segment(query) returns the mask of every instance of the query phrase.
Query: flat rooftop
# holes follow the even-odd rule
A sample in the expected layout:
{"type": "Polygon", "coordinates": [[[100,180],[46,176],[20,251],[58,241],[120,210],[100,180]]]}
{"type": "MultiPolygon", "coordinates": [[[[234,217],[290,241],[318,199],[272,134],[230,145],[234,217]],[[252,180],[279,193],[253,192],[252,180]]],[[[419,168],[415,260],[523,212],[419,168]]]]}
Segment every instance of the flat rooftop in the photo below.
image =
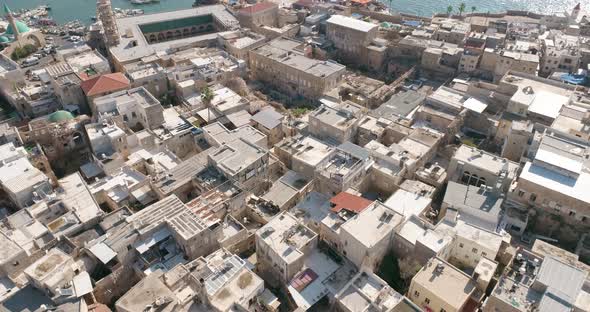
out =
{"type": "Polygon", "coordinates": [[[153,25],[159,25],[170,24],[169,28],[174,26],[174,21],[183,21],[187,19],[210,16],[226,30],[239,27],[239,23],[235,17],[222,5],[209,5],[195,8],[129,17],[117,19],[117,26],[121,35],[119,45],[110,48],[111,53],[122,63],[133,61],[160,51],[165,51],[174,46],[189,45],[202,41],[215,40],[217,37],[217,33],[210,33],[152,44],[149,44],[144,36],[144,32],[160,30],[153,25]]]}
{"type": "Polygon", "coordinates": [[[476,284],[471,277],[455,267],[437,257],[432,259],[412,278],[412,284],[417,283],[426,289],[435,296],[438,297],[451,307],[459,310],[469,298],[476,289],[476,284]]]}
{"type": "Polygon", "coordinates": [[[333,107],[327,105],[323,105],[319,108],[311,113],[311,115],[324,123],[329,125],[343,130],[347,129],[355,123],[358,118],[356,116],[361,109],[358,105],[348,101],[346,101],[333,107]]]}
{"type": "Polygon", "coordinates": [[[299,259],[305,255],[300,249],[310,243],[318,235],[302,224],[295,216],[294,218],[290,213],[284,212],[275,217],[263,227],[256,232],[257,237],[263,240],[277,255],[281,256],[286,263],[291,263],[299,259]]]}
{"type": "Polygon", "coordinates": [[[461,145],[454,154],[453,159],[467,163],[472,166],[482,169],[497,175],[504,169],[507,169],[508,177],[511,178],[515,176],[516,172],[519,168],[519,164],[476,148],[465,145],[461,145]]]}
{"type": "Polygon", "coordinates": [[[387,285],[388,284],[372,272],[363,271],[358,273],[342,291],[337,295],[337,299],[352,312],[379,311],[391,311],[402,302],[404,296],[400,294],[387,285]]]}
{"type": "Polygon", "coordinates": [[[341,15],[332,15],[327,21],[327,23],[351,29],[362,32],[368,32],[374,29],[378,28],[378,25],[370,23],[354,18],[341,15]]]}
{"type": "Polygon", "coordinates": [[[113,108],[117,108],[123,106],[132,104],[139,105],[145,107],[149,107],[154,105],[158,105],[161,103],[143,87],[133,88],[134,89],[125,90],[117,92],[101,97],[94,99],[95,105],[100,112],[108,112],[113,110],[113,108]],[[107,110],[100,110],[102,106],[107,110]]]}
{"type": "Polygon", "coordinates": [[[228,143],[217,148],[209,154],[209,158],[213,160],[218,168],[227,173],[232,177],[258,160],[264,157],[269,153],[266,150],[243,138],[238,139],[228,143]]]}
{"type": "Polygon", "coordinates": [[[303,43],[295,40],[281,37],[270,42],[260,47],[250,50],[254,53],[258,54],[295,69],[317,77],[326,77],[344,72],[345,66],[333,61],[323,61],[309,58],[303,55],[302,51],[299,51],[300,47],[303,43]]]}
{"type": "Polygon", "coordinates": [[[430,204],[432,200],[428,197],[424,196],[401,189],[398,189],[395,193],[390,196],[384,203],[384,205],[388,206],[398,213],[402,215],[406,218],[408,218],[413,215],[420,215],[430,204]]]}
{"type": "Polygon", "coordinates": [[[24,272],[29,276],[33,278],[38,281],[44,280],[55,272],[58,274],[60,273],[56,271],[61,271],[68,261],[73,261],[73,259],[58,248],[51,248],[48,253],[36,261],[25,269],[24,272]]]}
{"type": "Polygon", "coordinates": [[[370,206],[342,225],[340,229],[347,232],[365,246],[374,246],[386,236],[390,235],[393,230],[401,224],[404,218],[403,216],[392,209],[380,203],[376,202],[371,206],[370,206]]]}
{"type": "Polygon", "coordinates": [[[297,136],[286,139],[280,143],[280,147],[288,152],[290,152],[294,159],[297,159],[315,168],[316,166],[334,152],[335,149],[317,139],[310,136],[297,136]]]}
{"type": "Polygon", "coordinates": [[[525,180],[530,183],[535,184],[551,191],[560,193],[564,195],[581,201],[590,204],[590,182],[590,174],[582,171],[577,178],[567,176],[539,165],[527,162],[524,166],[518,180],[525,180]]]}

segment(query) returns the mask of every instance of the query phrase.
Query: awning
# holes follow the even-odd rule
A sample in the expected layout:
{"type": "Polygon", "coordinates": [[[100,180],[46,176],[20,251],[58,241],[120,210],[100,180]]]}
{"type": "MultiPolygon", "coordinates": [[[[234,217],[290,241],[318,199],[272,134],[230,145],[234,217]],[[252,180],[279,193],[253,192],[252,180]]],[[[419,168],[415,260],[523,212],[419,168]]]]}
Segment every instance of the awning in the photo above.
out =
{"type": "Polygon", "coordinates": [[[145,253],[150,248],[159,242],[162,241],[168,237],[172,235],[171,234],[168,228],[166,227],[165,227],[160,230],[156,232],[150,237],[146,239],[135,244],[134,245],[135,249],[141,254],[145,253]]]}
{"type": "Polygon", "coordinates": [[[97,258],[104,264],[106,264],[112,259],[116,257],[117,253],[104,243],[101,242],[89,248],[88,250],[97,258]]]}
{"type": "Polygon", "coordinates": [[[93,288],[91,282],[89,274],[85,271],[84,271],[74,277],[73,280],[73,285],[75,293],[78,298],[82,296],[92,292],[93,288]]]}

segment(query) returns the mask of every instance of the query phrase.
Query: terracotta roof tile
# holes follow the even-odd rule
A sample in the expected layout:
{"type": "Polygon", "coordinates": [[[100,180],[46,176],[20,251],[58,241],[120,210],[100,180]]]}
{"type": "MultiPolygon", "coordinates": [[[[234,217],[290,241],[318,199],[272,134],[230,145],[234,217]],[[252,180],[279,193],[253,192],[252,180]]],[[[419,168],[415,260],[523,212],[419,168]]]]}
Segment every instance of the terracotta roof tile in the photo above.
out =
{"type": "Polygon", "coordinates": [[[112,73],[110,74],[106,74],[90,78],[91,79],[86,80],[81,83],[81,87],[84,92],[87,96],[93,96],[110,92],[118,91],[123,90],[129,87],[130,83],[126,76],[121,73],[112,73]]]}
{"type": "Polygon", "coordinates": [[[372,201],[346,192],[342,192],[330,199],[331,207],[332,205],[331,211],[337,213],[343,209],[349,211],[356,213],[360,213],[372,203],[372,201]]]}

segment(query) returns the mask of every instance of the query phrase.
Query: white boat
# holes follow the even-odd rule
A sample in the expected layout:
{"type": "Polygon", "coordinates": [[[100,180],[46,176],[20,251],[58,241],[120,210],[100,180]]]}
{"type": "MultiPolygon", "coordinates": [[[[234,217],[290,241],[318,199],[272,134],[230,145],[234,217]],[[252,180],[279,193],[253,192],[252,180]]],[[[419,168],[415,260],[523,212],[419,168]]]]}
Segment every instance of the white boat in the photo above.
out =
{"type": "Polygon", "coordinates": [[[134,4],[148,4],[152,2],[151,0],[131,0],[131,3],[134,4]]]}

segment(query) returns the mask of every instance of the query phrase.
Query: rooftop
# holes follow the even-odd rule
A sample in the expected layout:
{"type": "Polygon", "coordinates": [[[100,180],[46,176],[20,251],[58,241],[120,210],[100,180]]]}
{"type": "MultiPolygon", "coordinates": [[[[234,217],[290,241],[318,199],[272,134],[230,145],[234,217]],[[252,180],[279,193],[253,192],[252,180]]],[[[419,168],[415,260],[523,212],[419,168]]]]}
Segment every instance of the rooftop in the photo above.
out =
{"type": "Polygon", "coordinates": [[[283,212],[275,217],[268,223],[256,232],[257,239],[261,239],[278,255],[287,263],[291,263],[300,259],[305,255],[301,249],[311,243],[318,235],[304,225],[296,218],[288,212],[283,212]]]}
{"type": "Polygon", "coordinates": [[[105,93],[119,91],[125,89],[129,87],[130,83],[126,76],[121,73],[113,73],[109,74],[105,74],[91,78],[81,83],[81,87],[84,92],[87,96],[93,96],[100,95],[105,93]]]}
{"type": "Polygon", "coordinates": [[[268,129],[273,129],[279,125],[280,125],[285,116],[277,112],[274,108],[270,107],[263,109],[252,117],[250,119],[268,129]]]}
{"type": "Polygon", "coordinates": [[[173,192],[178,188],[188,183],[201,171],[206,168],[207,162],[207,151],[193,156],[183,161],[166,172],[156,176],[153,182],[154,187],[159,189],[163,194],[169,194],[173,192]]]}
{"type": "Polygon", "coordinates": [[[410,192],[402,189],[399,189],[389,197],[383,204],[391,208],[396,212],[402,215],[406,218],[408,218],[413,215],[418,216],[430,206],[431,200],[429,197],[410,192]]]}
{"type": "Polygon", "coordinates": [[[466,163],[472,166],[492,173],[497,176],[502,170],[507,170],[508,177],[514,177],[520,166],[516,163],[506,159],[473,147],[470,147],[466,145],[460,145],[452,159],[466,163]]]}
{"type": "Polygon", "coordinates": [[[427,264],[416,274],[412,280],[412,284],[417,283],[429,291],[433,295],[440,298],[451,307],[460,310],[471,295],[476,289],[476,284],[470,276],[439,258],[436,257],[429,260],[427,264]]]}
{"type": "Polygon", "coordinates": [[[365,209],[360,213],[354,216],[341,226],[341,230],[345,231],[365,246],[371,247],[375,245],[385,237],[391,234],[402,222],[404,217],[390,208],[380,203],[376,202],[373,205],[365,209]]]}
{"type": "Polygon", "coordinates": [[[404,296],[400,294],[393,289],[383,280],[373,273],[365,271],[361,271],[336,295],[336,300],[340,301],[342,305],[346,306],[351,312],[380,311],[391,311],[403,301],[404,296]]]}
{"type": "Polygon", "coordinates": [[[285,150],[291,154],[293,158],[303,162],[315,168],[316,166],[334,152],[334,148],[311,136],[306,136],[298,135],[286,139],[279,143],[279,147],[285,150]]]}
{"type": "Polygon", "coordinates": [[[341,192],[330,199],[331,212],[337,213],[341,211],[342,209],[353,212],[358,214],[359,213],[372,204],[372,201],[346,192],[341,192]]]}
{"type": "Polygon", "coordinates": [[[368,32],[374,29],[378,28],[378,25],[371,23],[365,22],[354,18],[341,15],[332,15],[327,21],[328,24],[332,24],[362,32],[368,32]]]}
{"type": "Polygon", "coordinates": [[[277,62],[314,76],[321,77],[326,77],[344,72],[345,66],[330,60],[324,61],[309,58],[303,55],[302,51],[299,51],[300,47],[303,43],[295,40],[281,37],[274,40],[260,47],[251,50],[252,52],[271,59],[277,62]]]}
{"type": "Polygon", "coordinates": [[[230,29],[237,28],[239,24],[235,17],[222,5],[208,5],[195,8],[129,17],[117,19],[117,26],[121,33],[120,44],[110,49],[115,58],[123,63],[141,59],[160,51],[166,51],[175,46],[188,46],[199,42],[216,39],[216,33],[200,33],[195,36],[182,38],[153,44],[149,44],[144,36],[144,32],[151,30],[174,27],[176,24],[184,27],[196,24],[192,19],[205,18],[213,18],[225,29],[230,29]]]}
{"type": "Polygon", "coordinates": [[[362,109],[359,105],[349,101],[345,101],[334,106],[323,105],[319,108],[311,113],[311,115],[326,124],[340,129],[347,129],[351,126],[358,120],[358,116],[362,109]]]}
{"type": "Polygon", "coordinates": [[[217,148],[209,154],[209,159],[222,171],[226,173],[229,177],[233,177],[260,159],[268,155],[268,151],[250,142],[243,138],[239,138],[239,139],[229,142],[217,148]]]}

